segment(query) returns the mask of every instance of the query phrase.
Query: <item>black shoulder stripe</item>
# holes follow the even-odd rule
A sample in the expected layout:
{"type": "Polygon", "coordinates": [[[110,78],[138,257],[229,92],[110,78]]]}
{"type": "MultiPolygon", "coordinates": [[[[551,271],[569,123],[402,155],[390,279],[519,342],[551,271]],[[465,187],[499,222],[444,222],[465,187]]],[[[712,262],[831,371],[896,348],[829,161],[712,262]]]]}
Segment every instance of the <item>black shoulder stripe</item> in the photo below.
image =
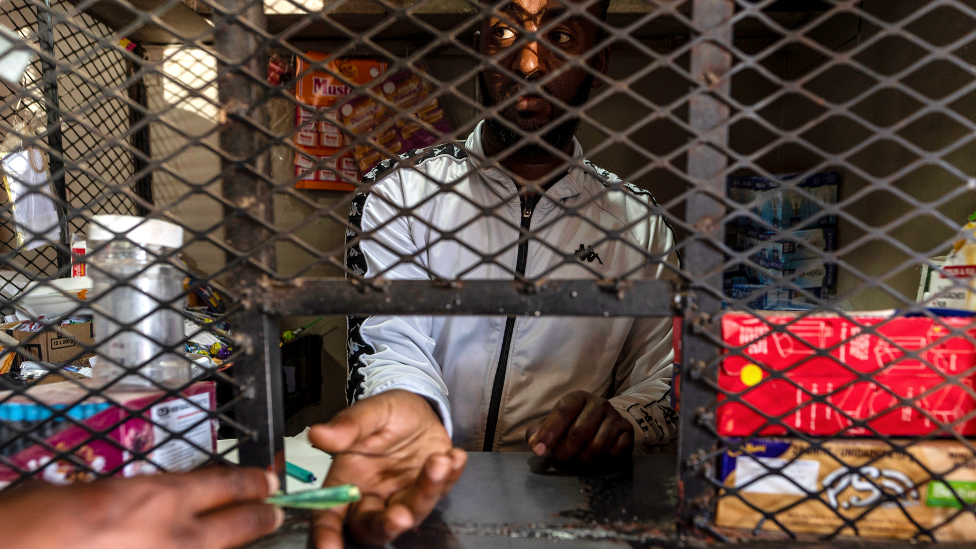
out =
{"type": "MultiPolygon", "coordinates": [[[[361,328],[367,317],[348,316],[347,321],[347,382],[346,395],[348,404],[352,405],[363,395],[365,376],[361,373],[363,356],[375,353],[375,349],[367,343],[362,335],[361,328]]],[[[409,161],[413,165],[418,165],[437,156],[448,155],[459,160],[467,158],[466,151],[456,143],[446,143],[424,149],[415,149],[400,155],[397,163],[390,159],[383,160],[371,169],[361,181],[366,184],[377,182],[394,170],[404,161],[409,161]]],[[[346,244],[345,265],[347,270],[346,277],[350,275],[365,276],[368,268],[367,262],[358,244],[348,245],[349,241],[361,233],[363,214],[368,193],[360,192],[353,199],[348,219],[351,227],[346,230],[346,244]]]]}
{"type": "MultiPolygon", "coordinates": [[[[372,354],[376,352],[364,339],[361,332],[361,328],[367,317],[348,316],[347,321],[347,385],[346,390],[347,404],[352,406],[365,391],[364,383],[365,377],[361,372],[362,364],[361,360],[364,355],[372,354]]],[[[360,234],[364,206],[368,195],[360,191],[353,199],[348,219],[350,224],[354,228],[348,228],[346,232],[347,247],[345,257],[346,275],[347,279],[351,273],[360,276],[365,276],[368,267],[364,256],[358,244],[348,245],[349,240],[360,234]]],[[[368,174],[367,178],[380,178],[392,168],[392,163],[387,160],[382,162],[368,174]]]]}
{"type": "MultiPolygon", "coordinates": [[[[624,182],[615,174],[594,164],[589,159],[583,159],[584,164],[592,170],[594,175],[606,186],[609,186],[609,182],[614,179],[621,182],[624,187],[631,192],[638,195],[646,195],[657,208],[661,207],[651,192],[628,182],[624,182]]],[[[660,216],[665,224],[671,232],[674,249],[678,259],[678,269],[682,268],[683,261],[680,250],[677,247],[676,233],[666,216],[660,216]]]]}

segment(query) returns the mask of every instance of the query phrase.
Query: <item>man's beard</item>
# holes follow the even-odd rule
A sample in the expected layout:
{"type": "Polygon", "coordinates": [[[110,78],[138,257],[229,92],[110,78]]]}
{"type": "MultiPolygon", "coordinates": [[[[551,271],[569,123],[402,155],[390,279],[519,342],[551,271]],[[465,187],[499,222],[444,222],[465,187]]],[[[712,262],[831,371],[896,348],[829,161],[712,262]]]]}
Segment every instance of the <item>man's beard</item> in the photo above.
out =
{"type": "MultiPolygon", "coordinates": [[[[542,140],[558,150],[564,150],[578,130],[580,125],[580,118],[575,116],[567,119],[541,135],[542,140]]],[[[514,131],[495,116],[486,117],[486,126],[501,144],[506,148],[516,145],[525,139],[522,134],[514,131]]],[[[482,104],[486,107],[490,107],[509,99],[518,93],[518,85],[513,83],[506,91],[505,96],[496,102],[488,92],[488,88],[483,72],[477,77],[480,88],[482,104]]],[[[588,73],[573,97],[569,100],[568,105],[575,107],[583,104],[588,100],[594,77],[588,73]]],[[[551,155],[549,149],[537,143],[527,143],[516,149],[519,155],[532,158],[551,155]]],[[[512,126],[519,127],[518,123],[501,113],[512,126]]],[[[549,124],[553,120],[548,120],[542,127],[549,124]]],[[[555,113],[553,119],[560,115],[555,113]]]]}

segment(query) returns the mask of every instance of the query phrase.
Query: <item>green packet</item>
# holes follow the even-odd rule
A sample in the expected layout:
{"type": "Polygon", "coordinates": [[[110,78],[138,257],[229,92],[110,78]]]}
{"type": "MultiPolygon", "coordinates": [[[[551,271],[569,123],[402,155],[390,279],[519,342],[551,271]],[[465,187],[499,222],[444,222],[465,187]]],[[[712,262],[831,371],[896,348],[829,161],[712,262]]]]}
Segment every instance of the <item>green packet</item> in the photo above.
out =
{"type": "Polygon", "coordinates": [[[322,488],[272,496],[265,499],[265,503],[281,507],[300,508],[304,509],[323,510],[332,508],[359,500],[361,496],[360,490],[355,485],[344,485],[332,487],[322,488]]]}
{"type": "Polygon", "coordinates": [[[957,481],[951,480],[946,482],[936,481],[929,481],[926,500],[926,505],[930,507],[940,507],[961,508],[960,499],[967,504],[972,504],[976,503],[976,482],[968,481],[957,481]],[[950,485],[959,497],[957,498],[949,488],[950,485]]]}

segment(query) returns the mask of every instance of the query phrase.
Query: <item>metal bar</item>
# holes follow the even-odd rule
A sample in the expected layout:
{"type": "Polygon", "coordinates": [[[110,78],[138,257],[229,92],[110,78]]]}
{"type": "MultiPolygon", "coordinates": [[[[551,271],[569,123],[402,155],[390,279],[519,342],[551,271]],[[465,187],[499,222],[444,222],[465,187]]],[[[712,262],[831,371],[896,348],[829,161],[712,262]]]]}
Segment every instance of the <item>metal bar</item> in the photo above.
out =
{"type": "Polygon", "coordinates": [[[723,252],[715,246],[724,240],[723,206],[715,197],[724,195],[726,156],[722,151],[727,147],[729,107],[720,98],[729,94],[729,82],[724,76],[731,67],[732,26],[727,23],[733,12],[733,2],[729,0],[693,0],[693,20],[698,31],[704,35],[692,49],[691,72],[698,88],[689,101],[689,125],[698,132],[695,139],[699,142],[688,150],[688,174],[696,184],[695,192],[688,199],[686,221],[697,230],[686,248],[685,264],[694,281],[690,286],[683,318],[682,361],[679,402],[680,425],[678,447],[678,526],[686,531],[708,527],[714,491],[705,478],[711,465],[702,456],[715,446],[716,439],[703,423],[707,405],[715,400],[716,395],[701,379],[716,376],[719,351],[701,332],[715,329],[712,321],[720,311],[720,291],[722,283],[723,252]]]}
{"type": "Polygon", "coordinates": [[[434,283],[426,280],[408,281],[385,281],[371,286],[355,285],[343,280],[300,278],[291,283],[271,286],[262,293],[261,305],[265,313],[285,316],[346,314],[357,316],[380,314],[465,315],[551,315],[574,316],[670,316],[674,314],[673,299],[676,290],[673,283],[662,280],[638,280],[602,285],[592,280],[552,280],[536,285],[527,285],[505,280],[480,280],[434,283]]]}
{"type": "Polygon", "coordinates": [[[68,224],[68,208],[63,157],[63,152],[57,66],[54,61],[56,54],[54,44],[54,27],[50,0],[45,0],[43,9],[39,4],[37,8],[38,36],[39,48],[47,54],[40,59],[42,88],[47,121],[46,123],[47,141],[49,149],[49,172],[53,180],[54,191],[58,199],[57,207],[60,230],[60,246],[57,246],[57,267],[62,274],[69,275],[67,268],[70,264],[70,232],[68,224]]]}
{"type": "MultiPolygon", "coordinates": [[[[145,122],[145,111],[148,107],[147,89],[143,78],[139,76],[127,90],[129,96],[132,101],[142,107],[141,110],[133,104],[129,104],[129,128],[139,128],[132,133],[131,142],[133,151],[131,155],[133,173],[137,174],[147,169],[148,164],[145,158],[152,158],[149,124],[145,122]]],[[[135,192],[145,203],[154,204],[153,193],[153,172],[149,170],[135,182],[135,192]]],[[[136,75],[142,70],[142,64],[128,58],[127,63],[129,77],[136,75]]],[[[137,203],[137,215],[146,216],[151,210],[143,204],[137,203]]]]}
{"type": "MultiPolygon", "coordinates": [[[[250,0],[224,0],[222,12],[215,24],[215,47],[224,63],[219,67],[218,94],[224,113],[220,135],[223,175],[222,190],[228,204],[225,209],[225,239],[231,250],[227,255],[228,263],[239,263],[244,256],[248,261],[231,271],[227,286],[239,297],[246,296],[259,280],[262,271],[255,264],[274,270],[275,258],[273,246],[260,246],[272,236],[262,226],[273,221],[273,197],[261,190],[267,188],[261,174],[270,174],[268,153],[264,151],[262,134],[254,126],[266,124],[260,85],[251,75],[265,73],[267,60],[264,55],[255,54],[265,48],[256,35],[238,22],[244,20],[256,28],[265,27],[263,3],[250,0]]],[[[283,441],[284,423],[277,321],[250,310],[235,315],[235,345],[245,353],[235,363],[235,375],[241,382],[244,395],[235,409],[236,420],[251,429],[251,436],[241,440],[240,464],[264,467],[277,472],[284,483],[285,467],[283,441]]]]}
{"type": "Polygon", "coordinates": [[[284,421],[280,347],[278,343],[280,335],[278,319],[266,316],[246,313],[235,317],[235,326],[240,334],[245,334],[248,339],[244,340],[247,354],[244,360],[235,363],[236,376],[247,387],[245,396],[235,408],[235,419],[250,429],[252,435],[246,440],[242,441],[239,447],[239,464],[264,467],[277,472],[284,482],[285,461],[283,436],[284,430],[284,421]]]}

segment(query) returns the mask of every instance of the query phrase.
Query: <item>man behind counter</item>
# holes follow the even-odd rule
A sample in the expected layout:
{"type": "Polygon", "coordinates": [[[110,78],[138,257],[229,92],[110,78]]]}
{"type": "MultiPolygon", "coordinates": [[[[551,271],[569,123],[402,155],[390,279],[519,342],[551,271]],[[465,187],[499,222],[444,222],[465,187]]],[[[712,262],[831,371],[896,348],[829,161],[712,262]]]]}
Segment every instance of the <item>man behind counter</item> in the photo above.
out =
{"type": "MultiPolygon", "coordinates": [[[[675,436],[675,415],[668,402],[673,355],[669,319],[484,317],[400,317],[372,317],[361,323],[350,322],[350,400],[357,402],[328,424],[312,427],[312,443],[335,456],[325,485],[356,483],[365,495],[358,504],[318,514],[312,527],[318,548],[341,548],[343,524],[359,543],[383,544],[420,523],[463,473],[467,450],[532,451],[558,462],[590,464],[609,461],[665,443],[675,436]]],[[[597,24],[555,0],[514,0],[480,25],[478,51],[498,62],[479,76],[484,105],[500,109],[479,124],[463,146],[448,144],[428,150],[407,168],[384,161],[363,180],[370,194],[358,196],[350,219],[361,222],[361,249],[349,252],[350,268],[392,280],[427,279],[597,278],[664,278],[677,261],[672,232],[660,216],[652,215],[653,199],[585,160],[574,136],[579,123],[566,109],[583,105],[607,69],[608,50],[597,48],[602,36],[597,24]],[[534,231],[533,238],[520,242],[518,227],[534,231]],[[540,198],[524,181],[545,190],[540,198]]],[[[604,20],[609,1],[583,7],[604,20]]]]}

